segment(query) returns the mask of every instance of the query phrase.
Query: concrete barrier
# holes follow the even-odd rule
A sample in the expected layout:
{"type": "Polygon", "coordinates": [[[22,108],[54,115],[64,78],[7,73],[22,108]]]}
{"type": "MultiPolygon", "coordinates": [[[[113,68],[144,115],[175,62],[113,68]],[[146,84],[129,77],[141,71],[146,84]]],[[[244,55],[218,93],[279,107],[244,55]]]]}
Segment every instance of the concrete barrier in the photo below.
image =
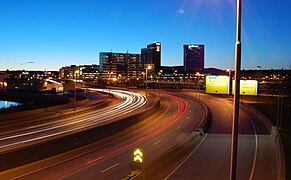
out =
{"type": "Polygon", "coordinates": [[[277,178],[278,179],[285,179],[286,175],[286,165],[285,158],[284,149],[281,137],[277,129],[265,115],[253,107],[247,104],[243,103],[242,107],[245,108],[246,108],[254,113],[256,113],[259,118],[259,119],[269,131],[270,134],[273,139],[276,152],[276,158],[278,167],[277,178]]]}
{"type": "Polygon", "coordinates": [[[281,137],[276,127],[274,126],[272,126],[271,133],[271,137],[272,135],[274,142],[276,151],[277,167],[278,165],[277,179],[285,179],[286,177],[286,165],[285,158],[284,149],[281,137]]]}

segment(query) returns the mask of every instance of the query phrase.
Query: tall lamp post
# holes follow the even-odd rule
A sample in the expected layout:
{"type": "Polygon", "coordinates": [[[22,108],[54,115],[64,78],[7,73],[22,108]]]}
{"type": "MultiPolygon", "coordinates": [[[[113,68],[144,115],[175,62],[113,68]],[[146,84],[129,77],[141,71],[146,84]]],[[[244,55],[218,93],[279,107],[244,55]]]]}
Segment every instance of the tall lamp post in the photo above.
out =
{"type": "Polygon", "coordinates": [[[161,79],[161,75],[163,71],[164,70],[160,70],[158,74],[159,76],[159,81],[158,79],[159,83],[159,91],[158,89],[159,101],[160,99],[160,93],[161,79]]]}
{"type": "Polygon", "coordinates": [[[230,87],[231,89],[231,80],[232,82],[231,75],[231,69],[230,69],[225,70],[229,73],[229,86],[228,91],[229,89],[229,94],[231,94],[230,87]]]}
{"type": "Polygon", "coordinates": [[[77,74],[79,74],[79,70],[77,70],[74,72],[75,78],[75,85],[74,83],[75,86],[74,91],[75,89],[74,93],[74,97],[75,101],[74,100],[75,112],[76,110],[76,101],[77,103],[76,94],[76,88],[77,78],[77,74]]]}
{"type": "Polygon", "coordinates": [[[237,17],[236,38],[236,43],[235,48],[236,46],[235,57],[235,80],[234,101],[233,115],[232,136],[232,142],[231,153],[230,172],[230,178],[231,180],[235,180],[236,179],[237,161],[238,138],[238,123],[239,113],[240,85],[240,79],[241,59],[241,22],[242,0],[237,0],[237,17]]]}
{"type": "Polygon", "coordinates": [[[147,89],[148,91],[148,70],[152,69],[152,66],[151,65],[147,65],[146,67],[145,65],[146,73],[145,71],[146,75],[146,110],[147,108],[147,104],[148,94],[147,89]]]}
{"type": "MultiPolygon", "coordinates": [[[[200,101],[200,88],[199,83],[201,74],[199,73],[201,72],[197,72],[196,75],[197,75],[197,79],[198,93],[198,98],[200,101]]],[[[196,88],[196,90],[197,90],[197,89],[196,88]]]]}
{"type": "Polygon", "coordinates": [[[259,85],[261,78],[260,79],[261,73],[261,66],[257,66],[258,69],[259,67],[260,72],[258,74],[258,78],[257,91],[257,105],[259,108],[260,98],[259,93],[259,89],[260,85],[259,85]]]}
{"type": "MultiPolygon", "coordinates": [[[[112,80],[110,80],[113,73],[112,71],[108,72],[109,74],[109,78],[108,79],[109,85],[111,85],[110,82],[112,80]]],[[[108,87],[108,93],[110,93],[110,87],[108,87]]]]}

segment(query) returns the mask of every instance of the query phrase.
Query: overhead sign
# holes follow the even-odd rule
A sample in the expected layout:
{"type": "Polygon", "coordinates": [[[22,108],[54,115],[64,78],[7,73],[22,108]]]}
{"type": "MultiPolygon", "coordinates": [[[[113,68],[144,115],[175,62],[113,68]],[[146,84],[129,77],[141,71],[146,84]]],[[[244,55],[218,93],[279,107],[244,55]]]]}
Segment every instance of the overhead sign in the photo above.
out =
{"type": "Polygon", "coordinates": [[[206,93],[217,94],[229,94],[229,76],[206,76],[206,93]]]}
{"type": "Polygon", "coordinates": [[[138,148],[136,148],[133,153],[133,156],[134,162],[140,163],[140,165],[143,161],[143,150],[138,148]]]}
{"type": "MultiPolygon", "coordinates": [[[[240,94],[243,95],[257,95],[258,81],[256,80],[240,80],[240,94]]],[[[233,86],[232,90],[233,89],[232,93],[234,94],[235,85],[235,81],[233,79],[233,86]]]]}

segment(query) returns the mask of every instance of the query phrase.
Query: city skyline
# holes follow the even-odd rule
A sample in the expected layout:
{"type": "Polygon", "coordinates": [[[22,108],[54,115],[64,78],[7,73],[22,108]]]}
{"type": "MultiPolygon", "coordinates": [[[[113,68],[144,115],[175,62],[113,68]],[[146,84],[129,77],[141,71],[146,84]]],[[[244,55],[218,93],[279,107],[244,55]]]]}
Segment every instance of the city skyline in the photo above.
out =
{"type": "MultiPolygon", "coordinates": [[[[112,0],[103,2],[90,0],[80,1],[72,1],[64,0],[60,2],[55,0],[47,1],[38,1],[34,0],[26,1],[0,1],[0,22],[1,26],[0,33],[0,70],[14,70],[18,69],[37,70],[57,70],[64,66],[74,64],[99,64],[99,52],[119,52],[140,53],[141,48],[155,41],[162,42],[162,65],[183,65],[183,44],[205,44],[205,67],[215,67],[225,69],[234,67],[234,56],[236,5],[234,0],[210,0],[204,1],[200,0],[168,1],[125,1],[121,2],[112,0]]],[[[291,2],[285,0],[277,3],[260,0],[256,1],[245,0],[243,6],[243,27],[242,38],[243,44],[242,69],[254,69],[261,65],[261,69],[279,68],[290,69],[290,39],[289,33],[291,29],[288,10],[291,2]]]]}

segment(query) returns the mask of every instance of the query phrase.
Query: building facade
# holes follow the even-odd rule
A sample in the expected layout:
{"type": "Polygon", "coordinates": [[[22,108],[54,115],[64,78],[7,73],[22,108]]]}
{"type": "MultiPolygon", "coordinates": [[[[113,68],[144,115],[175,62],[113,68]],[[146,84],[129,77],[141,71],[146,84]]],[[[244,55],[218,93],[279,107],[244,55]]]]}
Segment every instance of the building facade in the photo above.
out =
{"type": "Polygon", "coordinates": [[[93,65],[79,65],[79,70],[80,76],[79,78],[83,80],[94,81],[98,81],[99,73],[99,66],[95,64],[91,64],[93,65]]]}
{"type": "Polygon", "coordinates": [[[98,81],[99,73],[99,66],[95,64],[91,64],[93,65],[80,65],[78,66],[74,65],[62,67],[59,71],[60,78],[63,80],[74,79],[76,78],[80,80],[94,81],[98,81]]]}
{"type": "Polygon", "coordinates": [[[190,45],[185,45],[183,46],[184,50],[184,69],[185,73],[194,74],[197,72],[203,71],[204,69],[204,45],[188,44],[190,45]]]}
{"type": "Polygon", "coordinates": [[[60,78],[63,79],[74,79],[77,71],[79,70],[79,67],[75,65],[71,65],[71,66],[62,67],[59,71],[60,78]]]}
{"type": "Polygon", "coordinates": [[[146,46],[148,47],[146,48],[142,48],[141,51],[141,60],[143,64],[152,64],[154,67],[154,72],[157,74],[161,69],[161,43],[159,42],[155,42],[146,46]]]}
{"type": "Polygon", "coordinates": [[[121,53],[105,52],[101,52],[99,56],[99,65],[100,77],[103,82],[105,81],[109,83],[109,84],[116,83],[127,84],[131,82],[132,81],[138,81],[142,80],[143,76],[142,72],[144,71],[143,66],[141,62],[141,59],[140,54],[121,53]]]}

